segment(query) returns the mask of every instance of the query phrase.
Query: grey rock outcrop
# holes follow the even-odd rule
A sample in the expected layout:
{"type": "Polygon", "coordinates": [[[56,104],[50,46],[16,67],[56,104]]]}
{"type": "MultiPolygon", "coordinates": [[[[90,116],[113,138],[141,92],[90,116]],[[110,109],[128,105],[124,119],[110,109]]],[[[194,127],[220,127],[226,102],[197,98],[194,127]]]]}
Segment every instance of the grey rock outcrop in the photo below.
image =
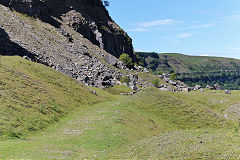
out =
{"type": "Polygon", "coordinates": [[[128,85],[129,85],[130,88],[136,91],[138,90],[137,84],[138,82],[138,76],[135,74],[130,74],[129,77],[130,81],[128,85]]]}

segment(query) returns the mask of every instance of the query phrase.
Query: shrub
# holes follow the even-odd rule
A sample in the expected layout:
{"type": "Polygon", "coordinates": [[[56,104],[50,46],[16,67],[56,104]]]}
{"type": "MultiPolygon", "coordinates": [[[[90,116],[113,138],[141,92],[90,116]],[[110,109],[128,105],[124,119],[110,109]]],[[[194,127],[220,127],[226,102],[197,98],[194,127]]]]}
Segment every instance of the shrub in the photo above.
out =
{"type": "Polygon", "coordinates": [[[158,87],[159,85],[159,79],[154,79],[154,81],[153,79],[151,83],[155,86],[158,87]]]}
{"type": "Polygon", "coordinates": [[[124,83],[129,84],[130,82],[130,78],[127,76],[125,76],[121,78],[121,83],[124,83]]]}
{"type": "Polygon", "coordinates": [[[138,64],[138,65],[142,66],[146,66],[145,65],[146,61],[145,63],[145,58],[140,56],[141,55],[136,54],[136,60],[138,64]]]}
{"type": "Polygon", "coordinates": [[[156,75],[162,75],[164,73],[160,71],[156,73],[158,74],[156,75]]]}
{"type": "Polygon", "coordinates": [[[120,60],[126,64],[128,66],[133,66],[133,62],[132,59],[128,54],[124,53],[120,55],[122,56],[119,57],[119,61],[120,60]]]}
{"type": "Polygon", "coordinates": [[[173,72],[170,76],[170,79],[173,80],[177,80],[177,75],[174,73],[173,72]]]}
{"type": "Polygon", "coordinates": [[[171,70],[170,69],[169,74],[173,74],[174,72],[175,71],[171,70]]]}
{"type": "Polygon", "coordinates": [[[154,71],[157,69],[158,65],[159,65],[157,60],[156,59],[152,59],[150,62],[149,67],[151,69],[154,71]]]}

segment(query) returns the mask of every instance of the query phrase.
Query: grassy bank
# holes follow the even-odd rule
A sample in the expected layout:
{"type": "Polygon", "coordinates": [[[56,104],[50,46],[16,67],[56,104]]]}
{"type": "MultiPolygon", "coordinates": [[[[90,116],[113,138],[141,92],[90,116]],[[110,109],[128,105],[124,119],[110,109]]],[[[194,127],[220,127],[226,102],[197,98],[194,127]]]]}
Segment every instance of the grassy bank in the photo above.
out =
{"type": "Polygon", "coordinates": [[[104,98],[94,95],[85,87],[74,80],[54,70],[43,65],[30,62],[19,57],[6,57],[0,56],[0,104],[1,108],[0,113],[0,138],[24,138],[24,135],[30,132],[35,132],[45,128],[50,124],[56,122],[68,113],[75,109],[80,108],[84,105],[96,103],[104,98]]]}

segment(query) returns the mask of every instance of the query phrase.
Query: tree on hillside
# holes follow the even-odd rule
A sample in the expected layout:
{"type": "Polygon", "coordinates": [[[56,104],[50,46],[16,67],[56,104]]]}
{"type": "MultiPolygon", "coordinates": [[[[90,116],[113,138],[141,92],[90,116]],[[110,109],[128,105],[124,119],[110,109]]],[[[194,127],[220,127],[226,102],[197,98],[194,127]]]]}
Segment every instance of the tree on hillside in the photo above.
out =
{"type": "Polygon", "coordinates": [[[120,55],[122,56],[119,57],[119,60],[123,62],[128,66],[130,67],[133,66],[133,62],[132,59],[128,54],[124,53],[120,55]]]}
{"type": "Polygon", "coordinates": [[[170,76],[170,79],[173,80],[177,80],[177,75],[174,73],[173,72],[170,76]]]}

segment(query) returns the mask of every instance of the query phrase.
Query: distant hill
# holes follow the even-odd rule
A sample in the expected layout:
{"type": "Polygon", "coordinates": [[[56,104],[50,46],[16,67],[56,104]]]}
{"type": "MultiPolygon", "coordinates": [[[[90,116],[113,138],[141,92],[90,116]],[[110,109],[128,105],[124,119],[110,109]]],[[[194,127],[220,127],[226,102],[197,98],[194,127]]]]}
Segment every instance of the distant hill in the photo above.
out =
{"type": "Polygon", "coordinates": [[[141,52],[137,52],[138,58],[141,64],[150,69],[153,73],[157,74],[160,72],[167,72],[174,73],[172,72],[178,73],[178,78],[186,83],[191,86],[198,84],[205,86],[208,85],[212,85],[216,83],[219,83],[223,89],[240,89],[239,85],[240,83],[240,74],[239,70],[240,66],[240,60],[231,58],[216,57],[202,56],[190,56],[182,54],[174,53],[160,53],[160,54],[152,52],[153,53],[141,52]]]}

